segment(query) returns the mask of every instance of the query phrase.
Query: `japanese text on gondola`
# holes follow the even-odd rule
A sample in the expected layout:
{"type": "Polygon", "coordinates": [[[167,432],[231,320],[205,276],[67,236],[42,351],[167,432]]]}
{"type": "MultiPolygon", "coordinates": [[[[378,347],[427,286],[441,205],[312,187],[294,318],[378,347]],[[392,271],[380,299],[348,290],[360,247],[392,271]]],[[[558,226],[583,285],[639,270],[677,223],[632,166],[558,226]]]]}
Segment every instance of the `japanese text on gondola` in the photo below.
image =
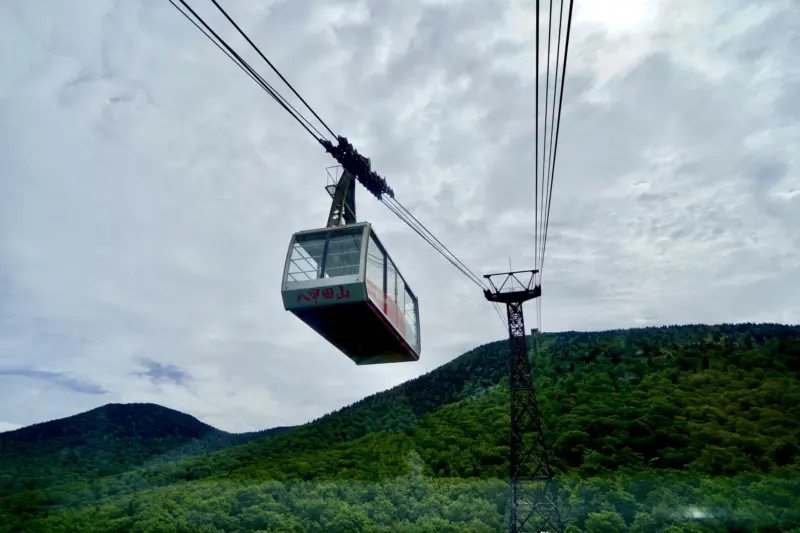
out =
{"type": "Polygon", "coordinates": [[[320,298],[327,300],[334,299],[338,300],[345,299],[350,299],[350,294],[349,290],[340,285],[336,288],[332,287],[321,289],[315,288],[302,293],[297,294],[297,301],[312,301],[316,304],[320,298]]]}

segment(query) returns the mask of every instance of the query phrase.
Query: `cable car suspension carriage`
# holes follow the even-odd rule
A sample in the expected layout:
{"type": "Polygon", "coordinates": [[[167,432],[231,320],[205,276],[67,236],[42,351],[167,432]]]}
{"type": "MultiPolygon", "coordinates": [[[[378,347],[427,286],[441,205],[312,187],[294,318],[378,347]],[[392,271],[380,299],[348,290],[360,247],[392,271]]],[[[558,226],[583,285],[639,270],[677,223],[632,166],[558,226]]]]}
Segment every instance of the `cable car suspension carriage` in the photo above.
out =
{"type": "Polygon", "coordinates": [[[281,291],[284,309],[291,312],[358,365],[418,361],[421,350],[418,300],[402,276],[369,222],[357,222],[355,203],[355,176],[346,168],[352,168],[359,173],[359,179],[378,199],[383,194],[394,195],[383,179],[371,170],[369,160],[358,154],[344,138],[340,137],[339,147],[326,146],[329,152],[344,147],[344,152],[335,154],[348,162],[339,180],[325,186],[332,200],[326,227],[297,232],[292,236],[286,258],[281,291]]]}

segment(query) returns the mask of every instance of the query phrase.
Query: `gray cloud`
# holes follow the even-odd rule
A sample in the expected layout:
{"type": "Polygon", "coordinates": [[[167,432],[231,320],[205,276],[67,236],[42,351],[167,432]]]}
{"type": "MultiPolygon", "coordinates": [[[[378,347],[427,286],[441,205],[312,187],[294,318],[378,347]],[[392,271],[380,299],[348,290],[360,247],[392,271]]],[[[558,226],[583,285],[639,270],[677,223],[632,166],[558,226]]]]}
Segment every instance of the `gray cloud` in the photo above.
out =
{"type": "MultiPolygon", "coordinates": [[[[359,218],[371,221],[421,302],[423,354],[418,364],[358,368],[281,307],[279,281],[289,237],[296,230],[322,226],[328,210],[324,168],[334,163],[292,119],[166,3],[99,1],[75,7],[51,1],[0,5],[0,340],[0,365],[9,368],[51,368],[101,384],[109,394],[97,396],[44,387],[29,398],[17,375],[0,392],[0,419],[19,425],[70,414],[110,401],[155,402],[190,413],[224,429],[241,431],[302,422],[433,369],[475,345],[505,337],[503,327],[480,292],[362,189],[358,190],[359,218]],[[144,365],[139,354],[160,354],[144,365]]],[[[750,320],[800,322],[800,230],[800,171],[791,150],[800,144],[800,119],[797,6],[790,1],[751,2],[667,0],[635,5],[610,0],[605,4],[576,2],[544,275],[543,329],[601,329],[653,324],[750,320]]],[[[279,68],[336,132],[347,135],[393,186],[399,200],[478,273],[533,264],[535,99],[533,2],[421,2],[276,0],[225,4],[279,68]]],[[[221,32],[255,64],[262,65],[231,28],[221,32]]],[[[191,2],[218,28],[222,21],[209,2],[191,2]]],[[[536,323],[535,306],[528,306],[527,322],[536,323]]],[[[289,95],[264,65],[263,74],[289,95]]]]}
{"type": "Polygon", "coordinates": [[[108,392],[100,386],[90,381],[71,376],[65,373],[59,372],[20,368],[9,368],[7,369],[0,369],[0,376],[22,377],[49,382],[58,385],[75,392],[86,394],[91,394],[102,395],[108,392]]]}
{"type": "Polygon", "coordinates": [[[140,377],[145,377],[149,379],[154,383],[164,382],[165,381],[170,382],[183,387],[192,377],[185,371],[172,364],[163,364],[148,358],[140,358],[138,362],[148,370],[134,374],[140,377]]]}

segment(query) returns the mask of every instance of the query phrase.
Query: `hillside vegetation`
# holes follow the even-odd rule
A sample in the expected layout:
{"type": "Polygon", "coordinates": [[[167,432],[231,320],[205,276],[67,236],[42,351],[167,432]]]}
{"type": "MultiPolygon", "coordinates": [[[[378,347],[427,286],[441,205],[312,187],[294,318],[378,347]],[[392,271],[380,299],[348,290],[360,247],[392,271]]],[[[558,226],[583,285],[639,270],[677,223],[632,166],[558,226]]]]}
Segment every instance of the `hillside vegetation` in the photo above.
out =
{"type": "Polygon", "coordinates": [[[154,404],[111,404],[60,420],[43,423],[0,434],[0,497],[24,491],[47,487],[56,482],[87,481],[125,472],[146,464],[155,464],[230,447],[284,430],[280,428],[253,433],[232,434],[214,428],[189,415],[154,404]]]}
{"type": "MultiPolygon", "coordinates": [[[[561,511],[570,532],[764,532],[800,530],[800,328],[774,325],[728,325],[671,327],[592,333],[571,332],[541,335],[539,356],[532,355],[537,391],[558,474],[561,511]]],[[[480,347],[429,374],[303,426],[210,453],[186,456],[107,475],[84,476],[15,491],[0,502],[0,531],[162,531],[243,532],[358,531],[379,532],[504,531],[507,506],[508,396],[506,343],[500,342],[480,347]]]]}

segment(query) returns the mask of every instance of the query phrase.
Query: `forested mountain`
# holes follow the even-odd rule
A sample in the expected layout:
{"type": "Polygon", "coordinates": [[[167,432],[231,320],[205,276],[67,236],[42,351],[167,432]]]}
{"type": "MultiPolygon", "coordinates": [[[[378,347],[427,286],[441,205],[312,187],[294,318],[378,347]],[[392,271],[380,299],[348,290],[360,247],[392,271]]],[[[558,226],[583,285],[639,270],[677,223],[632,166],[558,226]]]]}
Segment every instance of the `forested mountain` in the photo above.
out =
{"type": "MultiPolygon", "coordinates": [[[[407,532],[504,531],[509,419],[506,342],[484,345],[428,374],[307,424],[231,447],[134,468],[40,485],[33,491],[21,486],[0,500],[0,531],[130,531],[275,532],[328,531],[407,532]]],[[[666,327],[591,333],[570,332],[541,335],[539,355],[531,351],[537,389],[558,475],[562,514],[570,532],[654,532],[800,531],[800,326],[744,325],[666,327]]],[[[3,464],[25,461],[25,453],[8,456],[3,452],[3,464]]],[[[188,431],[202,431],[202,423],[184,421],[188,431]]],[[[58,440],[47,451],[41,458],[57,456],[58,440]]]]}
{"type": "Polygon", "coordinates": [[[239,444],[277,432],[286,428],[277,428],[256,433],[232,434],[214,428],[189,415],[154,404],[109,404],[84,413],[7,432],[0,433],[0,497],[26,490],[49,486],[52,482],[99,478],[128,471],[132,468],[217,450],[239,444]]]}

